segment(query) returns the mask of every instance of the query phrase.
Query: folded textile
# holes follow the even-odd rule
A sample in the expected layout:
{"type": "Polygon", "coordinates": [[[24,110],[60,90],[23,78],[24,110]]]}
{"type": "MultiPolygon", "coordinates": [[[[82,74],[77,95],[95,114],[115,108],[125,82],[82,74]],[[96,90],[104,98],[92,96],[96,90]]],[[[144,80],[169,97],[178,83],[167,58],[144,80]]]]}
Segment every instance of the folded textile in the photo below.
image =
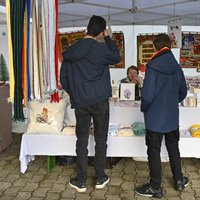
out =
{"type": "Polygon", "coordinates": [[[117,136],[119,131],[118,125],[119,124],[110,122],[109,125],[108,131],[108,135],[113,136],[117,136]]]}
{"type": "Polygon", "coordinates": [[[142,136],[146,135],[146,128],[144,123],[142,122],[135,122],[131,125],[132,127],[132,129],[135,135],[138,136],[142,136]]]}
{"type": "Polygon", "coordinates": [[[133,133],[131,125],[128,123],[123,123],[125,122],[119,124],[119,131],[118,136],[124,136],[122,137],[132,136],[135,134],[133,133]]]}
{"type": "Polygon", "coordinates": [[[190,130],[190,134],[191,133],[193,137],[200,138],[200,124],[194,124],[196,125],[192,125],[189,130],[190,130]]]}
{"type": "Polygon", "coordinates": [[[192,136],[196,138],[200,138],[200,129],[193,131],[192,136]]]}
{"type": "Polygon", "coordinates": [[[62,131],[63,134],[70,135],[74,135],[75,133],[75,127],[67,127],[69,126],[65,127],[62,131]]]}
{"type": "Polygon", "coordinates": [[[66,125],[69,127],[76,127],[76,122],[74,121],[70,122],[66,125]]]}

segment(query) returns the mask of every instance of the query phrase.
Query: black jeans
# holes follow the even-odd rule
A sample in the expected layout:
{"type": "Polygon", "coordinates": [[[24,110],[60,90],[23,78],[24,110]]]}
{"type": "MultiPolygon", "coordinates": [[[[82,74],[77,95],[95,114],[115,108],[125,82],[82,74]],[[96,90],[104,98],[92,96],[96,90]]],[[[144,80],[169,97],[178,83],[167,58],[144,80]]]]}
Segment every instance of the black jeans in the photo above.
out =
{"type": "Polygon", "coordinates": [[[105,176],[105,172],[104,171],[106,164],[107,139],[109,122],[109,101],[107,100],[102,101],[102,102],[82,108],[79,109],[75,109],[76,123],[76,132],[77,140],[76,144],[77,164],[77,179],[80,181],[85,183],[87,179],[88,175],[87,174],[88,152],[87,145],[88,147],[89,130],[91,121],[91,117],[93,118],[94,128],[94,136],[96,145],[95,146],[95,159],[94,163],[95,175],[96,180],[97,180],[105,176]]]}
{"type": "Polygon", "coordinates": [[[160,152],[161,144],[163,137],[164,134],[165,138],[165,142],[169,157],[171,169],[173,176],[174,181],[180,180],[184,177],[181,171],[181,162],[179,149],[178,144],[179,139],[180,135],[179,133],[179,129],[177,129],[168,133],[160,133],[152,131],[146,129],[146,140],[148,159],[149,163],[150,175],[150,182],[151,186],[155,189],[158,189],[161,185],[161,170],[162,170],[161,165],[160,152]]]}

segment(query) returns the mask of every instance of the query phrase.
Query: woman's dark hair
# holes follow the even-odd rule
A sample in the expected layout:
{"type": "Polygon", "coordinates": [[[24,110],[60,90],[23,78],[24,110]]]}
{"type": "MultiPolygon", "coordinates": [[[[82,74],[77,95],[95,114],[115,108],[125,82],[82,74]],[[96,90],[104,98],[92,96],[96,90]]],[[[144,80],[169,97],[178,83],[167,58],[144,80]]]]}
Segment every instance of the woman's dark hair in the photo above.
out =
{"type": "Polygon", "coordinates": [[[97,36],[106,29],[106,23],[105,19],[100,16],[93,15],[90,19],[88,26],[88,30],[87,35],[89,35],[93,37],[96,37],[97,36]]]}
{"type": "Polygon", "coordinates": [[[131,66],[127,69],[127,76],[128,74],[130,69],[133,69],[137,71],[137,75],[139,75],[139,71],[137,67],[133,65],[131,66]]]}
{"type": "Polygon", "coordinates": [[[161,50],[162,48],[167,47],[170,49],[171,49],[171,42],[170,38],[167,34],[163,33],[164,34],[160,34],[155,37],[153,41],[153,43],[157,51],[161,50]]]}

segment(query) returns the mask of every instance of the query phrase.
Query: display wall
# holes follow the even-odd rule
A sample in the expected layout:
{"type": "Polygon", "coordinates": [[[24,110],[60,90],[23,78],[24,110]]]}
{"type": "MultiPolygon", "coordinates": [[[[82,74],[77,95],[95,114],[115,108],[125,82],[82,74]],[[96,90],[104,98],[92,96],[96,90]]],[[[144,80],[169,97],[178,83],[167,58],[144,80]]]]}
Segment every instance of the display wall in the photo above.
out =
{"type": "MultiPolygon", "coordinates": [[[[126,72],[128,67],[132,65],[136,65],[137,63],[137,36],[141,34],[150,34],[155,33],[153,34],[163,33],[167,33],[167,26],[152,26],[142,25],[144,26],[138,25],[140,26],[137,25],[133,26],[115,26],[111,27],[113,32],[114,31],[122,31],[124,32],[125,42],[125,53],[126,51],[125,60],[125,68],[123,69],[110,69],[111,75],[111,80],[115,80],[113,82],[117,84],[119,80],[125,77],[126,77],[126,72]]],[[[200,32],[200,26],[182,26],[182,31],[187,32],[200,32]]],[[[200,73],[196,73],[196,68],[189,69],[187,68],[183,68],[183,69],[185,76],[200,76],[200,73]]],[[[78,30],[83,30],[86,28],[84,27],[79,27],[73,28],[63,28],[59,30],[62,34],[62,32],[66,32],[78,30]]],[[[178,62],[180,61],[180,48],[175,48],[177,49],[171,49],[174,54],[174,55],[178,62]]]]}

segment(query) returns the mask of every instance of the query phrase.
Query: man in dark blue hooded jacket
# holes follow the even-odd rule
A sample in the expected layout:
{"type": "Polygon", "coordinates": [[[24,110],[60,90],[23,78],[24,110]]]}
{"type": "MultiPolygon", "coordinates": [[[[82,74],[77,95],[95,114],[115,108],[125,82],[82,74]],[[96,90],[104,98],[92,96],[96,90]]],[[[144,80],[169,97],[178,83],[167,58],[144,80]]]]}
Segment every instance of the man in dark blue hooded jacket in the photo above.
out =
{"type": "Polygon", "coordinates": [[[160,34],[155,37],[153,43],[154,51],[156,52],[152,57],[146,68],[144,84],[142,89],[141,110],[144,114],[146,129],[146,142],[150,173],[150,182],[141,187],[137,187],[135,190],[139,195],[157,198],[162,198],[163,194],[161,186],[161,168],[160,149],[163,136],[165,136],[166,147],[168,151],[173,178],[175,181],[175,190],[183,190],[188,184],[188,178],[183,176],[181,169],[181,162],[178,144],[179,138],[179,108],[178,104],[187,96],[187,88],[183,71],[170,50],[171,48],[171,42],[169,36],[166,34],[160,34]]]}
{"type": "Polygon", "coordinates": [[[102,17],[93,15],[91,18],[88,25],[88,31],[84,39],[81,40],[68,48],[63,54],[63,60],[60,72],[60,79],[62,87],[70,96],[71,107],[75,108],[76,124],[76,132],[77,140],[76,144],[77,164],[77,177],[70,180],[70,186],[74,188],[79,192],[86,192],[87,169],[88,141],[90,124],[91,122],[91,117],[93,118],[94,128],[94,135],[96,144],[95,149],[95,161],[94,165],[96,184],[96,188],[102,188],[109,182],[109,178],[104,171],[106,163],[107,136],[109,121],[109,102],[108,100],[112,95],[109,67],[109,65],[117,64],[121,59],[118,49],[114,41],[109,36],[106,27],[106,21],[102,17]],[[97,42],[95,39],[104,35],[105,43],[97,42]]]}

